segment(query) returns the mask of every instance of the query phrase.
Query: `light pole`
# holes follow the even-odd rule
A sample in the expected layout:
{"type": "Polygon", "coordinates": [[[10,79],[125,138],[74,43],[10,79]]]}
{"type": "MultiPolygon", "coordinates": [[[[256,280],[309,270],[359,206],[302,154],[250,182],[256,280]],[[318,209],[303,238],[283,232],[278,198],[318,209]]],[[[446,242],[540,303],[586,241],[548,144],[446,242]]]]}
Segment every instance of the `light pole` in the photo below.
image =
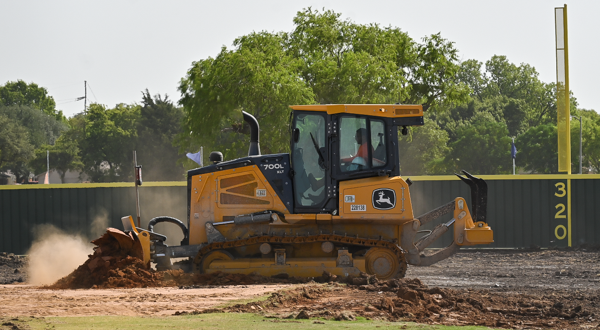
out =
{"type": "Polygon", "coordinates": [[[582,116],[572,116],[570,117],[575,118],[579,120],[580,122],[580,140],[579,157],[579,174],[582,174],[582,116]]]}

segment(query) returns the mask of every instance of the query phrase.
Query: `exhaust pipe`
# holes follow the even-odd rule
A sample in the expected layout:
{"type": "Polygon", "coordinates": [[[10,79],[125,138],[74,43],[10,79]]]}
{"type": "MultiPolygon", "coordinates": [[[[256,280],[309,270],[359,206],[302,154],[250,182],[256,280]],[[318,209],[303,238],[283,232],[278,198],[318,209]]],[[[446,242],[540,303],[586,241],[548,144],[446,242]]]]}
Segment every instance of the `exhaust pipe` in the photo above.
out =
{"type": "Polygon", "coordinates": [[[260,151],[259,140],[259,126],[258,122],[255,117],[248,113],[244,111],[242,111],[243,116],[245,121],[250,125],[251,131],[250,145],[248,153],[248,156],[256,156],[261,155],[260,151]]]}

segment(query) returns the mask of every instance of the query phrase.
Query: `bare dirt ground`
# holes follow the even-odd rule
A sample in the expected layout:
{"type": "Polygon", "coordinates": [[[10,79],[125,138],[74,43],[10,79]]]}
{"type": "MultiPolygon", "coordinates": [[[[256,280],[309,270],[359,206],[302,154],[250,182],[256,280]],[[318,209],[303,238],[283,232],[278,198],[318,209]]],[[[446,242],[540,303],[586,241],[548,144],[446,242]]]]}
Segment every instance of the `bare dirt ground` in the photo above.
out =
{"type": "Polygon", "coordinates": [[[11,253],[0,252],[0,284],[20,283],[27,281],[27,276],[25,272],[26,261],[25,257],[15,255],[11,253]]]}
{"type": "Polygon", "coordinates": [[[264,285],[236,286],[235,285],[184,289],[177,287],[120,289],[91,289],[59,290],[43,289],[26,285],[0,285],[0,316],[75,316],[98,315],[126,315],[130,316],[149,315],[172,315],[178,311],[185,311],[202,310],[235,301],[246,299],[254,299],[268,293],[283,289],[290,285],[264,285]]]}
{"type": "MultiPolygon", "coordinates": [[[[600,253],[598,249],[579,248],[570,250],[524,250],[501,251],[494,250],[462,251],[450,258],[430,267],[410,267],[404,280],[381,281],[368,277],[344,279],[349,285],[336,283],[342,279],[324,277],[320,279],[324,284],[310,282],[304,284],[264,283],[265,278],[227,275],[187,278],[188,285],[162,287],[155,280],[164,278],[151,273],[154,288],[104,289],[102,285],[92,289],[49,289],[17,284],[0,286],[0,316],[141,315],[159,315],[192,314],[211,312],[250,312],[283,318],[321,317],[344,320],[351,320],[359,316],[373,319],[402,320],[433,324],[464,325],[470,324],[506,328],[519,328],[585,329],[600,327],[600,253]],[[238,300],[255,298],[266,295],[269,299],[249,303],[238,300]]],[[[144,275],[125,268],[121,271],[107,271],[114,278],[133,278],[144,275]]],[[[15,270],[3,266],[0,270],[0,283],[15,270]]],[[[113,280],[113,284],[130,282],[113,280]]],[[[178,285],[171,281],[169,285],[178,285]]]]}

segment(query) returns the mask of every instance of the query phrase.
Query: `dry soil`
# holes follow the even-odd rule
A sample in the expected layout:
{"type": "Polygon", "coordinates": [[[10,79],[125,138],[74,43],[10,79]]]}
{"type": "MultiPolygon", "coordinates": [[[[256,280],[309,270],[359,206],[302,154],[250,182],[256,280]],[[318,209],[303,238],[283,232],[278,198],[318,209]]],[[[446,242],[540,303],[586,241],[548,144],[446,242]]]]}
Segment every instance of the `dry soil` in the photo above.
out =
{"type": "MultiPolygon", "coordinates": [[[[95,284],[89,283],[94,289],[65,289],[77,281],[77,272],[64,279],[53,287],[40,288],[21,284],[18,279],[24,280],[22,259],[0,254],[0,283],[15,283],[0,286],[0,316],[139,315],[174,315],[213,312],[251,312],[279,318],[325,317],[330,319],[351,320],[359,316],[372,319],[403,320],[434,324],[463,325],[471,324],[505,328],[534,328],[575,329],[600,327],[600,250],[592,248],[580,248],[568,250],[480,250],[462,251],[450,258],[430,267],[409,267],[406,278],[401,280],[381,281],[371,277],[342,279],[325,276],[315,279],[318,283],[302,279],[273,279],[256,276],[225,275],[195,276],[173,272],[169,273],[141,272],[140,265],[133,259],[104,260],[109,264],[95,262],[94,267],[106,267],[104,274],[95,284]],[[265,295],[269,298],[258,302],[243,302],[265,295]],[[130,288],[142,282],[146,288],[130,288]]],[[[89,269],[89,263],[101,256],[93,256],[83,265],[89,269]]]]}

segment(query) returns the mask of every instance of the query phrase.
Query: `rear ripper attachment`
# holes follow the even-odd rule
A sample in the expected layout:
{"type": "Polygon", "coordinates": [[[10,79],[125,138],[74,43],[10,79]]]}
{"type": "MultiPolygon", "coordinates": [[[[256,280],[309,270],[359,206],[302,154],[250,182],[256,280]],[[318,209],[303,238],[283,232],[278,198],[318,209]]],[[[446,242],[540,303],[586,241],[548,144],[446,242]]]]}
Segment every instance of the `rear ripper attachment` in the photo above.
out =
{"type": "Polygon", "coordinates": [[[417,266],[428,266],[449,257],[458,251],[461,246],[468,246],[493,243],[493,232],[486,222],[487,196],[487,185],[483,179],[478,178],[463,170],[462,172],[466,177],[456,174],[462,181],[468,184],[471,189],[471,204],[473,208],[473,214],[470,213],[465,200],[460,197],[446,204],[424,214],[416,218],[412,223],[408,223],[403,226],[402,241],[415,243],[409,244],[403,244],[402,247],[408,251],[408,263],[417,266]],[[454,240],[450,245],[429,256],[420,253],[449,230],[454,224],[454,240]],[[447,222],[439,224],[429,233],[414,242],[415,235],[419,232],[420,227],[450,212],[453,212],[453,218],[447,222]]]}

